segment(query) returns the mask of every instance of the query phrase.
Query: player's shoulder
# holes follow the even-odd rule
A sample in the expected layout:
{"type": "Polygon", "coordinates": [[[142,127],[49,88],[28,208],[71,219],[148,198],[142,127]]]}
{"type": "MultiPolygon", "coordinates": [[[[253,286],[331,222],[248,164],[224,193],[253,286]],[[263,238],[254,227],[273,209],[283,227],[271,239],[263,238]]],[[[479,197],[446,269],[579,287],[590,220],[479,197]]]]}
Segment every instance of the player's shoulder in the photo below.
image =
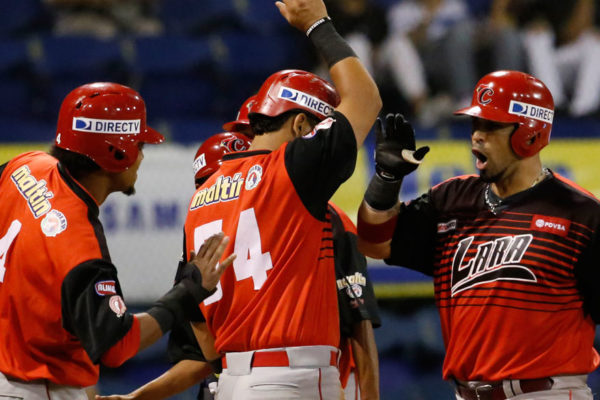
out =
{"type": "Polygon", "coordinates": [[[479,188],[483,188],[485,184],[478,176],[473,174],[463,175],[453,177],[445,180],[435,185],[431,189],[432,193],[438,193],[453,192],[460,191],[460,192],[473,190],[479,188]]]}
{"type": "Polygon", "coordinates": [[[600,200],[592,193],[566,177],[554,172],[552,172],[554,179],[553,181],[557,188],[570,197],[571,200],[578,204],[585,204],[600,211],[600,200]]]}

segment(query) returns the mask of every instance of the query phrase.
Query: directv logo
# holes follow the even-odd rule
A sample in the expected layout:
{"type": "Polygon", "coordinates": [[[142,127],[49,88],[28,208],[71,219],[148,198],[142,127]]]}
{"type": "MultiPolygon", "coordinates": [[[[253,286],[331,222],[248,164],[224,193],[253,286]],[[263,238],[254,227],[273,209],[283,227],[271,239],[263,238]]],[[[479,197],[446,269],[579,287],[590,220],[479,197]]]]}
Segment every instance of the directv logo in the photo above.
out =
{"type": "Polygon", "coordinates": [[[554,111],[546,108],[526,103],[511,100],[509,107],[509,113],[512,114],[526,117],[535,119],[547,123],[552,124],[553,119],[554,111]]]}
{"type": "Polygon", "coordinates": [[[96,119],[81,117],[75,117],[73,120],[72,129],[76,131],[109,134],[140,134],[140,119],[132,120],[110,120],[96,119]]]}
{"type": "Polygon", "coordinates": [[[328,115],[334,111],[334,107],[327,103],[317,98],[300,91],[290,88],[285,87],[281,87],[279,91],[278,98],[284,99],[295,103],[308,108],[319,114],[328,115]]]}

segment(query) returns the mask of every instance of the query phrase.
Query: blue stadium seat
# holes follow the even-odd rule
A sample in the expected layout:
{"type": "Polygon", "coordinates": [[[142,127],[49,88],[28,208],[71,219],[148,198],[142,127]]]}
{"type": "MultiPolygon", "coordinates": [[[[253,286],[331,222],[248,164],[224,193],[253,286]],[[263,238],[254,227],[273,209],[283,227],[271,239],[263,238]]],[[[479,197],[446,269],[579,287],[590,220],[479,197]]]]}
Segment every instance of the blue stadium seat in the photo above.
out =
{"type": "Polygon", "coordinates": [[[210,80],[188,76],[171,76],[165,75],[155,79],[153,78],[145,79],[139,89],[140,93],[146,102],[148,114],[156,118],[163,118],[167,119],[179,117],[184,118],[199,118],[203,116],[209,116],[213,114],[212,101],[216,89],[210,80]]]}
{"type": "Polygon", "coordinates": [[[203,141],[214,134],[222,132],[222,125],[223,121],[209,117],[209,118],[196,119],[192,118],[184,119],[172,119],[168,121],[169,131],[169,140],[186,144],[199,143],[203,141]]]}
{"type": "Polygon", "coordinates": [[[178,36],[174,37],[162,36],[164,37],[140,38],[135,41],[135,58],[133,64],[133,68],[135,72],[145,74],[183,73],[198,69],[207,69],[211,66],[212,58],[210,45],[208,39],[198,39],[178,36]]]}
{"type": "Polygon", "coordinates": [[[31,113],[32,101],[32,91],[30,86],[25,79],[5,78],[4,79],[0,78],[0,93],[3,93],[0,97],[0,115],[18,117],[25,117],[31,113]]]}
{"type": "Polygon", "coordinates": [[[200,2],[196,0],[167,0],[161,2],[161,7],[159,13],[159,17],[164,24],[167,32],[176,34],[210,32],[217,28],[229,26],[237,24],[236,0],[203,0],[200,2]]]}
{"type": "Polygon", "coordinates": [[[29,55],[26,41],[18,39],[13,40],[0,40],[0,73],[7,73],[20,68],[29,63],[29,55]]]}
{"type": "Polygon", "coordinates": [[[253,1],[240,2],[237,10],[243,27],[251,32],[256,32],[262,34],[272,34],[287,30],[291,32],[296,29],[291,27],[279,11],[272,0],[251,0],[253,1]]]}
{"type": "Polygon", "coordinates": [[[0,16],[2,16],[2,22],[0,25],[0,37],[29,33],[33,25],[37,23],[39,19],[43,17],[45,10],[41,0],[2,0],[0,3],[0,16]]]}
{"type": "Polygon", "coordinates": [[[56,37],[48,36],[41,39],[42,52],[40,57],[34,60],[36,72],[43,75],[53,76],[57,75],[84,76],[91,80],[115,80],[114,75],[125,66],[120,43],[116,40],[103,40],[86,37],[56,37]]]}
{"type": "MultiPolygon", "coordinates": [[[[239,71],[242,66],[244,73],[254,75],[267,75],[280,69],[296,67],[307,58],[303,52],[303,45],[298,43],[298,38],[294,36],[281,35],[273,36],[267,35],[263,36],[247,35],[240,33],[222,34],[220,41],[224,51],[217,57],[216,61],[221,71],[232,76],[239,75],[239,71]]],[[[298,37],[306,44],[302,37],[298,37]]]]}

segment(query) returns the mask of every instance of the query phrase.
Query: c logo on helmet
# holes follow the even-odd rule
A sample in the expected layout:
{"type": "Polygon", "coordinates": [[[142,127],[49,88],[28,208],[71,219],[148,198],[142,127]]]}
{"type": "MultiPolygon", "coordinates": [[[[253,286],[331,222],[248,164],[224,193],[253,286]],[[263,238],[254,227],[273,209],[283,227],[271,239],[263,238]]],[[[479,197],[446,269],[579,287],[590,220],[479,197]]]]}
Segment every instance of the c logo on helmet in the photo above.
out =
{"type": "Polygon", "coordinates": [[[490,88],[485,86],[481,86],[477,89],[478,95],[478,102],[483,105],[489,104],[492,100],[492,96],[494,95],[494,91],[490,88]]]}
{"type": "Polygon", "coordinates": [[[228,138],[221,141],[221,146],[228,150],[228,152],[235,152],[247,150],[248,147],[246,145],[244,141],[238,138],[232,137],[233,138],[228,138]]]}

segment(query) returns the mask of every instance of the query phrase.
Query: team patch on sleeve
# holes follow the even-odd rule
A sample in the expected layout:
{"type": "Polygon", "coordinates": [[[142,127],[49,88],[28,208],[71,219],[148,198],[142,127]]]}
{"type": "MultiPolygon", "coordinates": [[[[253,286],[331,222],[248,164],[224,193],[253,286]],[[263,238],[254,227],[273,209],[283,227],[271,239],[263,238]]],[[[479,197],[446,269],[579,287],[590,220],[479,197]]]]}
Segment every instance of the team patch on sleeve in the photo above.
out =
{"type": "Polygon", "coordinates": [[[328,117],[316,125],[312,131],[308,134],[302,137],[304,139],[309,139],[315,136],[319,130],[325,130],[330,129],[333,124],[335,121],[332,117],[328,117]]]}
{"type": "Polygon", "coordinates": [[[105,281],[100,281],[95,284],[95,290],[97,294],[101,296],[112,295],[116,295],[116,282],[113,280],[103,280],[105,281]]]}
{"type": "Polygon", "coordinates": [[[63,213],[57,210],[50,210],[42,220],[40,225],[43,233],[49,237],[55,237],[62,232],[67,229],[67,220],[63,213]]]}

